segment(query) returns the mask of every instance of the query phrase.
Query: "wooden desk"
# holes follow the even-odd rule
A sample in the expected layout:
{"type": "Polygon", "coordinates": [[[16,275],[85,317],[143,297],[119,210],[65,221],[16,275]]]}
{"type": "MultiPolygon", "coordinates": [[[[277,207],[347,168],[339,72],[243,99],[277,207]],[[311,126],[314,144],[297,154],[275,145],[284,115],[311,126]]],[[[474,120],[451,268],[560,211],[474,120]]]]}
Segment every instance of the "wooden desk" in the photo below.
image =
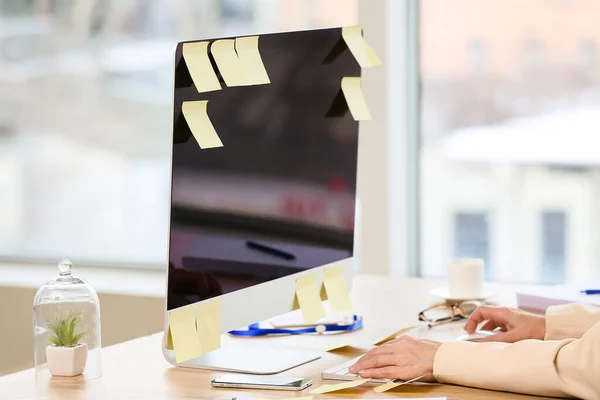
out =
{"type": "MultiPolygon", "coordinates": [[[[0,378],[0,398],[5,399],[159,399],[230,399],[235,396],[241,396],[271,399],[307,396],[310,388],[302,392],[258,391],[212,389],[209,381],[220,373],[173,367],[163,359],[160,348],[162,333],[103,348],[103,377],[97,380],[65,382],[35,381],[33,370],[27,370],[0,378]]],[[[376,340],[399,329],[417,323],[417,313],[436,300],[427,294],[428,289],[441,285],[439,281],[415,279],[397,279],[386,277],[358,276],[355,280],[352,296],[355,307],[365,317],[365,328],[357,332],[332,336],[320,336],[302,335],[295,337],[255,338],[223,338],[224,345],[231,341],[243,340],[253,343],[257,340],[268,341],[274,345],[292,345],[304,348],[320,349],[336,343],[345,343],[366,349],[335,353],[324,353],[321,359],[283,374],[294,376],[311,376],[314,381],[313,388],[321,385],[320,373],[330,367],[361,354],[376,340]]],[[[315,396],[314,399],[339,398],[353,399],[402,398],[415,398],[444,396],[461,400],[512,399],[533,399],[533,397],[444,385],[406,385],[383,394],[372,392],[372,385],[327,395],[315,396]]],[[[496,301],[511,305],[515,303],[514,286],[491,285],[497,294],[496,301]]]]}

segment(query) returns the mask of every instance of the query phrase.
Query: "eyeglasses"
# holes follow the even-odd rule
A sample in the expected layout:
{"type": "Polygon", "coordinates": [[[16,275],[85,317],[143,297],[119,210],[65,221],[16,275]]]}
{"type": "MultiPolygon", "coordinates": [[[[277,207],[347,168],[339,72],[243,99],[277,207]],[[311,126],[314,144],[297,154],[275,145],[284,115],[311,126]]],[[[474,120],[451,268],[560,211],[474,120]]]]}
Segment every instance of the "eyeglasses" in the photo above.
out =
{"type": "Polygon", "coordinates": [[[463,302],[452,304],[446,304],[436,305],[424,310],[419,313],[419,320],[427,323],[430,327],[434,326],[459,320],[464,318],[468,318],[476,309],[484,304],[483,302],[475,301],[463,301],[463,302]]]}

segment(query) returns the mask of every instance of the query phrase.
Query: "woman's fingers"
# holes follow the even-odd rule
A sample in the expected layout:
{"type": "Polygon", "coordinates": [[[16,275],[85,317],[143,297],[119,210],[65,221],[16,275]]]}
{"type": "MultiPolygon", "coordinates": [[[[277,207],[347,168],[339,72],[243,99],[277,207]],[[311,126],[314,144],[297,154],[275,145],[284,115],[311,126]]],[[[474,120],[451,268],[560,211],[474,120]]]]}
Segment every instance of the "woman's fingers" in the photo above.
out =
{"type": "Polygon", "coordinates": [[[386,366],[386,367],[367,369],[359,371],[359,375],[363,378],[382,379],[401,379],[401,368],[396,366],[386,366]]]}
{"type": "Polygon", "coordinates": [[[506,325],[506,322],[508,314],[508,308],[499,307],[481,306],[476,309],[470,316],[464,328],[469,334],[473,333],[477,330],[477,326],[484,321],[492,321],[499,325],[506,325]]]}
{"type": "Polygon", "coordinates": [[[393,345],[403,341],[410,340],[414,340],[414,337],[413,337],[409,335],[402,335],[390,341],[385,343],[378,347],[381,347],[393,345]]]}
{"type": "Polygon", "coordinates": [[[396,365],[396,361],[397,357],[394,353],[389,353],[369,354],[369,353],[364,356],[355,364],[349,368],[349,373],[357,373],[360,371],[370,369],[387,367],[396,365]]]}
{"type": "Polygon", "coordinates": [[[492,331],[496,329],[496,328],[500,328],[505,331],[505,327],[497,322],[498,321],[488,321],[479,329],[481,330],[488,331],[492,331]]]}

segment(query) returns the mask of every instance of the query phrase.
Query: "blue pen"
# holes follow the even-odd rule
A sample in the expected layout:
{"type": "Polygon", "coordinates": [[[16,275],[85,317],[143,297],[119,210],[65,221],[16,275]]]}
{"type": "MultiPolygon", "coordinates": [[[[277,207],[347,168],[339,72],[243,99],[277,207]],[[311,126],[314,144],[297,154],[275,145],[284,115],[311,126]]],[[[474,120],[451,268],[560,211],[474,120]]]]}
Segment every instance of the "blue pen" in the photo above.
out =
{"type": "Polygon", "coordinates": [[[581,290],[580,293],[587,295],[599,295],[600,293],[600,289],[587,289],[585,290],[581,290]]]}

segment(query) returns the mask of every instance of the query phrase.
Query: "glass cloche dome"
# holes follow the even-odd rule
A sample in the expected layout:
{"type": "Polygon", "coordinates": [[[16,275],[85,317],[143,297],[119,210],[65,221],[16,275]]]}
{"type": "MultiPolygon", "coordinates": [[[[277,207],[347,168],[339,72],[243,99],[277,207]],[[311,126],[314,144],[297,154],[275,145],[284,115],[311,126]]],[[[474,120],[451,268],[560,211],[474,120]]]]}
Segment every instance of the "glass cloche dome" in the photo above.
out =
{"type": "Polygon", "coordinates": [[[93,379],[102,376],[101,347],[101,329],[99,299],[94,289],[85,281],[71,274],[72,265],[69,260],[61,260],[58,264],[58,275],[44,284],[36,293],[33,304],[34,346],[34,354],[36,374],[37,378],[52,378],[52,380],[93,379]]]}

